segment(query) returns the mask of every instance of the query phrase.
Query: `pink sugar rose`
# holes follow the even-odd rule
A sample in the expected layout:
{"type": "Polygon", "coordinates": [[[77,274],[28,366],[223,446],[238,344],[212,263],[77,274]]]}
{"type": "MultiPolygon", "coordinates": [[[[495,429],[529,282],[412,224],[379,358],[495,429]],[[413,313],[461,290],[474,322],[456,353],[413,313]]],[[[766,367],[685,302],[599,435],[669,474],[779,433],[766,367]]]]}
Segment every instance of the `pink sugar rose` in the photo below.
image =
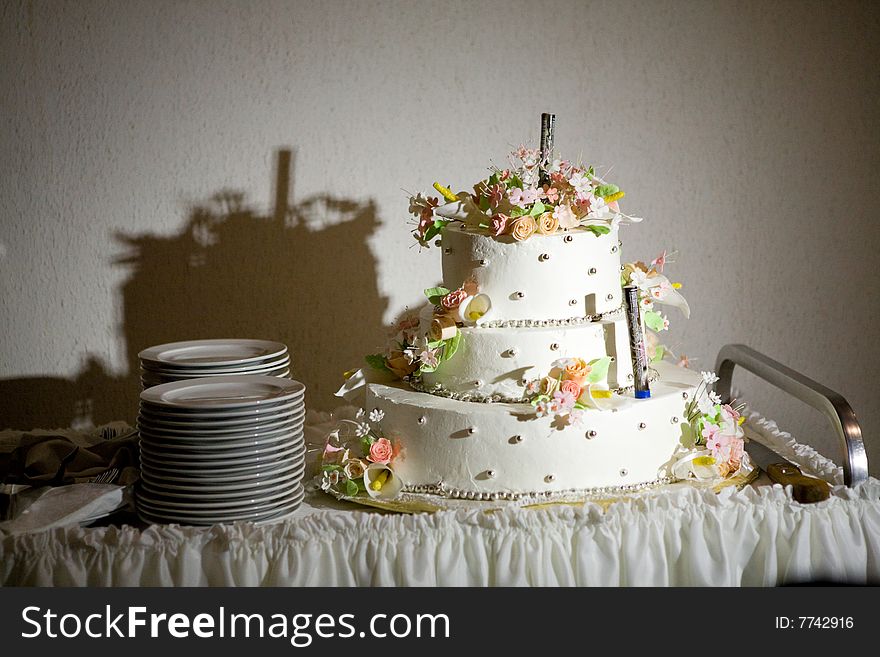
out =
{"type": "Polygon", "coordinates": [[[495,236],[499,236],[505,232],[509,219],[507,215],[500,213],[493,215],[491,222],[491,233],[495,236]]]}
{"type": "Polygon", "coordinates": [[[393,456],[393,447],[391,442],[386,438],[380,438],[370,446],[369,455],[369,460],[375,463],[387,464],[393,456]]]}
{"type": "Polygon", "coordinates": [[[558,221],[559,228],[566,229],[574,228],[578,223],[577,218],[571,208],[568,204],[560,204],[554,208],[553,215],[558,221]]]}
{"type": "Polygon", "coordinates": [[[580,397],[582,390],[582,386],[578,383],[572,380],[563,380],[560,385],[560,390],[564,393],[570,393],[576,400],[580,397]]]}
{"type": "Polygon", "coordinates": [[[457,308],[468,295],[466,291],[462,288],[455,290],[444,296],[441,300],[441,306],[446,309],[449,310],[457,308]]]}

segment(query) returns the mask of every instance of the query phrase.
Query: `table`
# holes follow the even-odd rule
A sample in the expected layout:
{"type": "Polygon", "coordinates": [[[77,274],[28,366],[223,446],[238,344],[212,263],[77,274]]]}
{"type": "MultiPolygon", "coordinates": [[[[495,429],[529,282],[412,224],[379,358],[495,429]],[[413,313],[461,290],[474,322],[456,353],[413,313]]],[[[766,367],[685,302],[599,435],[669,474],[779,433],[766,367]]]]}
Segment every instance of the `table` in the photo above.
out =
{"type": "MultiPolygon", "coordinates": [[[[689,488],[672,492],[647,492],[604,509],[598,504],[498,511],[464,510],[412,515],[389,514],[338,501],[313,489],[293,519],[265,527],[242,523],[205,528],[121,525],[88,528],[70,527],[16,536],[0,535],[0,583],[7,585],[79,586],[184,586],[223,585],[262,586],[496,586],[762,586],[799,582],[880,583],[880,481],[871,478],[852,489],[843,485],[843,470],[761,417],[752,415],[746,425],[748,435],[772,447],[807,470],[835,484],[830,500],[806,506],[793,501],[789,491],[777,485],[758,485],[719,493],[689,488]]],[[[322,434],[327,416],[309,422],[309,441],[322,434]]]]}

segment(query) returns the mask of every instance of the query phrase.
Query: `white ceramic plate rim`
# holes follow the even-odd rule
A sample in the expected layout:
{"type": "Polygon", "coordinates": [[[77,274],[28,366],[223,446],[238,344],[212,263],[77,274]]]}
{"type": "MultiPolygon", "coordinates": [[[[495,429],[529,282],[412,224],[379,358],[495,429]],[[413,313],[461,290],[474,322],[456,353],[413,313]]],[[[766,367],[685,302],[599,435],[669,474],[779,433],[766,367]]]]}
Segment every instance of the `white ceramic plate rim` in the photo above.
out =
{"type": "Polygon", "coordinates": [[[184,511],[189,514],[198,515],[215,513],[219,510],[225,509],[233,512],[250,508],[261,510],[272,506],[283,499],[294,495],[300,484],[297,482],[281,491],[277,491],[266,495],[241,496],[236,500],[224,500],[197,502],[188,502],[180,500],[158,500],[153,497],[157,493],[145,492],[142,487],[137,490],[136,497],[136,504],[160,510],[165,509],[171,511],[184,511]]]}
{"type": "Polygon", "coordinates": [[[155,416],[145,413],[139,413],[138,423],[144,422],[151,425],[172,428],[197,428],[202,427],[211,429],[253,424],[267,424],[283,420],[296,420],[305,416],[305,407],[283,410],[278,413],[228,419],[212,420],[201,418],[190,420],[169,419],[159,416],[155,416]]]}
{"type": "Polygon", "coordinates": [[[138,514],[142,519],[154,524],[188,524],[207,525],[229,523],[239,521],[251,521],[256,523],[266,521],[273,521],[279,513],[283,515],[277,519],[290,515],[300,506],[304,498],[304,494],[278,506],[277,509],[270,509],[265,512],[259,512],[224,514],[213,516],[191,517],[186,514],[171,514],[151,513],[139,509],[138,514]]]}
{"type": "Polygon", "coordinates": [[[259,463],[264,463],[288,456],[305,447],[304,442],[300,441],[292,441],[282,449],[246,455],[242,454],[224,458],[215,458],[209,458],[205,455],[199,455],[195,458],[185,459],[180,459],[175,455],[169,458],[146,453],[148,463],[157,467],[168,466],[175,466],[189,468],[204,468],[215,469],[229,466],[233,467],[259,463]]]}
{"type": "Polygon", "coordinates": [[[259,444],[248,443],[241,446],[233,446],[226,448],[224,446],[197,448],[190,450],[191,445],[186,445],[176,448],[161,444],[141,443],[141,451],[154,458],[169,458],[193,461],[256,455],[279,451],[304,442],[303,436],[289,436],[259,444]]]}
{"type": "Polygon", "coordinates": [[[275,445],[303,438],[303,434],[291,434],[259,439],[246,439],[224,442],[215,444],[208,442],[196,444],[182,444],[178,442],[170,441],[149,440],[142,443],[148,453],[166,452],[170,454],[186,453],[225,453],[249,448],[260,449],[266,449],[275,445]]]}
{"type": "Polygon", "coordinates": [[[175,376],[180,375],[204,373],[210,375],[248,373],[256,370],[277,369],[289,365],[291,361],[290,354],[285,355],[259,362],[236,366],[219,366],[175,367],[164,365],[159,365],[146,361],[141,361],[140,365],[142,373],[151,373],[175,376]]]}
{"type": "Polygon", "coordinates": [[[220,376],[238,376],[257,375],[280,376],[284,373],[290,373],[289,363],[268,368],[241,372],[225,372],[209,373],[201,372],[189,374],[179,373],[167,374],[142,371],[140,377],[141,381],[145,382],[149,381],[153,382],[158,381],[160,384],[180,380],[189,380],[197,378],[208,378],[220,376]]]}
{"type": "Polygon", "coordinates": [[[164,417],[170,417],[184,419],[212,419],[258,417],[294,408],[305,408],[304,397],[283,402],[269,403],[254,407],[222,411],[189,411],[185,409],[158,406],[142,400],[139,405],[139,411],[145,411],[149,415],[160,415],[164,417]]]}
{"type": "Polygon", "coordinates": [[[256,486],[263,482],[267,482],[275,478],[304,467],[305,459],[292,459],[289,463],[285,463],[278,467],[270,469],[259,475],[245,473],[237,475],[214,477],[187,477],[169,476],[162,471],[155,471],[151,468],[141,468],[141,476],[146,475],[145,480],[150,480],[153,484],[160,485],[172,490],[199,490],[210,491],[217,486],[235,485],[242,483],[247,485],[256,486]]]}
{"type": "Polygon", "coordinates": [[[267,495],[283,489],[291,489],[297,484],[301,482],[304,471],[304,463],[301,468],[288,473],[271,481],[268,480],[261,485],[241,486],[232,486],[226,487],[219,485],[214,487],[194,490],[167,487],[142,478],[141,484],[145,490],[153,494],[171,498],[181,498],[199,502],[203,501],[235,499],[251,495],[267,495]]]}
{"type": "Polygon", "coordinates": [[[255,375],[207,377],[163,384],[145,390],[140,394],[140,398],[161,407],[203,409],[208,408],[213,410],[251,407],[267,403],[297,399],[305,393],[305,386],[300,382],[288,379],[255,375]],[[202,393],[196,396],[198,390],[202,393]]]}
{"type": "Polygon", "coordinates": [[[306,448],[304,443],[298,448],[294,448],[289,452],[279,454],[279,458],[273,461],[260,461],[250,464],[235,464],[217,467],[201,467],[193,468],[191,463],[179,466],[156,463],[154,459],[149,459],[147,466],[153,470],[157,469],[177,475],[189,477],[193,480],[209,479],[213,477],[240,474],[246,474],[261,468],[275,468],[288,459],[292,461],[298,459],[305,459],[306,448]]]}
{"type": "Polygon", "coordinates": [[[226,426],[213,428],[204,426],[198,423],[189,428],[166,427],[154,424],[146,418],[138,418],[138,430],[142,429],[148,432],[171,436],[188,436],[193,434],[207,436],[225,435],[245,432],[252,433],[266,433],[279,430],[302,421],[304,417],[304,413],[302,417],[285,416],[280,420],[273,420],[257,419],[251,427],[233,426],[226,426]]]}
{"type": "Polygon", "coordinates": [[[171,433],[158,429],[142,427],[138,428],[139,435],[148,441],[157,440],[165,442],[196,443],[250,439],[261,439],[286,434],[295,434],[304,430],[304,420],[300,420],[268,431],[250,431],[245,427],[238,427],[239,430],[234,433],[214,433],[206,434],[197,432],[187,433],[171,433]]]}
{"type": "Polygon", "coordinates": [[[281,343],[272,341],[252,339],[206,339],[175,342],[158,345],[145,349],[138,354],[140,360],[166,365],[181,365],[190,366],[194,364],[216,366],[241,365],[279,356],[288,352],[287,346],[281,343]],[[219,356],[220,360],[206,358],[181,360],[181,353],[201,351],[210,354],[212,350],[217,354],[224,350],[233,352],[237,349],[241,352],[258,350],[262,352],[256,355],[242,355],[231,357],[219,356]]]}

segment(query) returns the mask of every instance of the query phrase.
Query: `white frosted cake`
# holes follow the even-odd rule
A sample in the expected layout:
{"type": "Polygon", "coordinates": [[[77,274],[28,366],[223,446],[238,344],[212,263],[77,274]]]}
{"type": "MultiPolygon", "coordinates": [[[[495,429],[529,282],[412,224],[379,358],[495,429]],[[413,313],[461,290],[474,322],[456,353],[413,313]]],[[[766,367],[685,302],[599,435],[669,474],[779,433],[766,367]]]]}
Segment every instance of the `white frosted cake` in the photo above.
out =
{"type": "Polygon", "coordinates": [[[622,262],[619,232],[622,225],[641,221],[620,211],[621,190],[599,177],[593,168],[553,159],[546,144],[542,150],[521,148],[512,155],[510,169],[495,169],[470,192],[455,193],[435,183],[445,202],[417,194],[409,203],[418,224],[413,233],[423,246],[442,249],[442,285],[425,289],[428,305],[400,319],[385,350],[366,358],[370,366],[351,375],[340,393],[363,407],[358,416],[343,420],[328,439],[323,459],[322,488],[341,497],[393,498],[402,495],[434,495],[472,500],[516,500],[638,488],[684,479],[719,479],[737,473],[744,464],[739,410],[721,404],[710,388],[714,375],[689,371],[684,357],[677,362],[655,336],[669,326],[657,307],[664,304],[690,312],[677,287],[663,274],[668,258],[665,252],[649,264],[622,262]],[[641,352],[632,350],[630,319],[646,334],[641,352]],[[630,286],[635,304],[627,316],[623,286],[630,286]],[[650,366],[634,370],[633,352],[650,359],[650,366]]]}

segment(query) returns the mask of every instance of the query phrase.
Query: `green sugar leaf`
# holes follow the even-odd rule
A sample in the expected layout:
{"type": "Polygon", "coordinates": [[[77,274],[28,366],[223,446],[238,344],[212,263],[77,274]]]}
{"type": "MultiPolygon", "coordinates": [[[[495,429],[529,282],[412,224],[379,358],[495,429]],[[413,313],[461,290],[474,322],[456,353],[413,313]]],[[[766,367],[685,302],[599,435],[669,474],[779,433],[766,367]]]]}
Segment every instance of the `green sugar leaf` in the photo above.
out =
{"type": "Polygon", "coordinates": [[[449,294],[451,292],[447,288],[441,286],[425,289],[424,293],[428,300],[433,305],[438,305],[443,297],[449,294]]]}
{"type": "Polygon", "coordinates": [[[516,206],[510,211],[509,216],[512,218],[517,218],[526,215],[527,211],[523,208],[516,206]]]}
{"type": "Polygon", "coordinates": [[[585,227],[592,232],[597,236],[604,235],[610,233],[610,227],[603,225],[590,225],[585,227]]]}
{"type": "Polygon", "coordinates": [[[649,310],[644,313],[645,326],[654,331],[658,331],[662,330],[664,322],[661,314],[653,310],[649,310]]]}
{"type": "Polygon", "coordinates": [[[608,371],[611,361],[611,357],[606,356],[592,361],[588,363],[591,367],[591,371],[587,377],[587,380],[590,384],[606,380],[608,371]]]}
{"type": "Polygon", "coordinates": [[[461,342],[462,333],[459,329],[454,336],[446,340],[443,351],[442,360],[446,361],[452,358],[458,350],[461,342]]]}
{"type": "Polygon", "coordinates": [[[608,196],[615,194],[619,192],[619,186],[612,184],[599,185],[595,190],[595,195],[603,197],[608,196]]]}
{"type": "Polygon", "coordinates": [[[345,494],[350,497],[356,496],[359,490],[358,486],[355,482],[350,479],[348,479],[345,484],[345,494]]]}
{"type": "Polygon", "coordinates": [[[651,361],[653,363],[660,362],[663,358],[666,352],[666,348],[662,345],[657,345],[655,349],[655,354],[651,361]]]}
{"type": "Polygon", "coordinates": [[[535,202],[529,214],[532,216],[536,217],[544,213],[546,209],[543,203],[540,200],[535,202]]]}
{"type": "Polygon", "coordinates": [[[374,369],[384,371],[390,371],[387,365],[387,358],[382,354],[372,354],[365,357],[367,364],[374,369]]]}

